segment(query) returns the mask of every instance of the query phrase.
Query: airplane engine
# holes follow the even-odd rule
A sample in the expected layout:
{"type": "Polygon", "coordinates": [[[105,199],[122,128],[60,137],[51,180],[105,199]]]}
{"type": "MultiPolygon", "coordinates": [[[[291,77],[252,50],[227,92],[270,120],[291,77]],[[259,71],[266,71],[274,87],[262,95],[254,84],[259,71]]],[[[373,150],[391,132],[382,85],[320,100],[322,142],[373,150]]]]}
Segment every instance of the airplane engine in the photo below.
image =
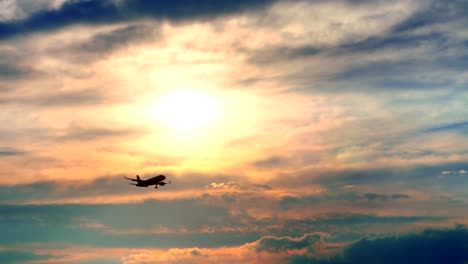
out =
{"type": "Polygon", "coordinates": [[[163,186],[167,183],[163,182],[160,182],[159,185],[161,186],[163,186]]]}

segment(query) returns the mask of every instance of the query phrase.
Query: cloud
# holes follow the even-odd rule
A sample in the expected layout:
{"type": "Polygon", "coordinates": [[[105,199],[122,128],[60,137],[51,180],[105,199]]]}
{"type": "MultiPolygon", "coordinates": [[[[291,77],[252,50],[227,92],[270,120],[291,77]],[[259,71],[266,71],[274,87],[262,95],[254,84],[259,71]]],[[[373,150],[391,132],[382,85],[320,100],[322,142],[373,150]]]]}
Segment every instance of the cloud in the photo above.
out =
{"type": "Polygon", "coordinates": [[[266,184],[254,184],[250,185],[254,188],[256,188],[266,190],[270,190],[274,189],[270,186],[266,184]]]}
{"type": "Polygon", "coordinates": [[[202,252],[199,250],[195,249],[191,251],[190,254],[194,256],[202,256],[202,252]]]}
{"type": "Polygon", "coordinates": [[[90,61],[106,59],[106,55],[116,51],[145,41],[156,40],[160,38],[160,32],[156,30],[159,28],[157,24],[143,23],[139,23],[137,24],[132,24],[118,27],[117,29],[113,29],[109,31],[97,33],[85,40],[75,42],[69,46],[61,47],[56,47],[57,51],[54,53],[61,53],[67,58],[71,58],[74,63],[90,63],[90,61]]]}
{"type": "MultiPolygon", "coordinates": [[[[41,180],[27,183],[7,184],[0,185],[0,200],[4,203],[61,203],[73,201],[79,201],[85,203],[93,203],[93,197],[100,196],[103,203],[133,202],[156,197],[163,195],[167,198],[199,198],[205,195],[209,198],[215,198],[219,195],[225,195],[248,196],[254,192],[260,195],[265,191],[271,190],[272,186],[253,182],[243,179],[239,183],[232,180],[239,179],[238,175],[206,175],[191,173],[180,175],[169,172],[163,172],[173,184],[163,187],[157,193],[153,190],[144,188],[137,188],[127,185],[127,181],[123,179],[124,174],[111,175],[88,179],[74,180],[58,176],[52,180],[41,180]]],[[[79,142],[117,136],[115,137],[126,136],[125,131],[113,130],[78,129],[76,132],[67,134],[58,139],[63,140],[75,140],[79,142]]],[[[4,155],[20,155],[19,150],[5,149],[4,155]]],[[[162,173],[160,172],[140,174],[141,179],[146,179],[162,173]]],[[[47,159],[42,162],[47,163],[46,167],[50,168],[53,161],[47,159]]],[[[171,160],[167,163],[171,165],[178,162],[178,160],[171,160]]],[[[53,166],[62,166],[60,163],[53,166]]]]}
{"type": "Polygon", "coordinates": [[[468,261],[468,252],[466,248],[468,244],[468,230],[462,226],[454,229],[446,229],[436,230],[429,229],[419,233],[412,233],[399,236],[391,236],[374,239],[363,239],[345,248],[343,254],[327,259],[323,259],[301,255],[287,257],[289,263],[306,263],[329,264],[346,264],[369,263],[380,263],[384,264],[389,263],[426,263],[430,264],[434,263],[460,264],[468,261]]]}
{"type": "Polygon", "coordinates": [[[425,129],[424,132],[429,133],[449,132],[457,132],[461,133],[466,134],[468,133],[468,122],[466,121],[462,121],[464,122],[457,122],[446,124],[440,126],[436,126],[429,128],[425,129]]]}
{"type": "Polygon", "coordinates": [[[397,194],[397,193],[389,195],[372,193],[367,193],[363,195],[365,196],[364,197],[370,201],[380,200],[383,201],[392,200],[405,199],[410,198],[410,196],[405,194],[397,194]]]}
{"type": "Polygon", "coordinates": [[[267,169],[272,168],[279,167],[287,163],[288,163],[288,159],[280,156],[271,156],[271,157],[253,162],[253,166],[257,167],[258,168],[267,169]]]}
{"type": "Polygon", "coordinates": [[[362,52],[369,53],[377,51],[383,51],[387,49],[398,49],[417,48],[423,45],[431,44],[434,45],[440,45],[447,41],[445,36],[441,33],[431,32],[433,33],[419,34],[385,34],[377,36],[373,36],[359,41],[354,42],[346,43],[338,47],[336,51],[338,53],[351,53],[362,52]]]}
{"type": "Polygon", "coordinates": [[[467,173],[466,170],[462,169],[454,171],[446,170],[439,172],[443,175],[448,175],[453,174],[458,175],[456,174],[461,175],[463,175],[467,173]]]}
{"type": "Polygon", "coordinates": [[[315,46],[309,45],[302,45],[304,46],[296,47],[290,46],[272,47],[261,50],[256,51],[252,53],[248,60],[249,63],[256,65],[267,65],[275,63],[283,63],[284,61],[305,60],[310,59],[311,56],[319,55],[322,52],[326,51],[326,49],[315,46]]]}
{"type": "MultiPolygon", "coordinates": [[[[364,61],[344,69],[332,75],[331,81],[356,81],[366,79],[365,84],[361,87],[366,89],[400,89],[404,90],[409,89],[421,89],[425,90],[432,89],[440,89],[449,86],[453,84],[451,80],[445,79],[431,78],[426,75],[428,71],[434,72],[443,69],[447,69],[447,67],[441,65],[441,61],[433,61],[433,58],[428,59],[424,58],[420,59],[402,59],[380,60],[369,62],[364,61]]],[[[457,58],[449,59],[454,65],[458,65],[457,58]]]]}
{"type": "Polygon", "coordinates": [[[31,70],[23,67],[20,67],[16,65],[6,64],[1,64],[0,62],[0,79],[5,80],[12,80],[27,76],[31,73],[31,70]]]}
{"type": "MultiPolygon", "coordinates": [[[[95,191],[83,191],[79,184],[69,186],[64,192],[72,195],[89,197],[93,204],[65,203],[56,196],[60,197],[59,189],[64,187],[63,181],[59,187],[34,185],[36,189],[42,188],[45,197],[56,204],[34,204],[24,205],[18,204],[0,205],[0,229],[5,235],[0,238],[1,243],[16,243],[22,239],[39,242],[56,242],[65,239],[71,243],[87,243],[92,245],[108,247],[130,245],[134,247],[143,247],[149,243],[156,243],[159,247],[194,246],[237,245],[258,239],[263,234],[267,233],[273,236],[301,236],[306,233],[321,231],[333,234],[354,232],[360,234],[366,233],[372,230],[393,231],[409,227],[416,224],[443,223],[451,218],[443,217],[419,215],[406,216],[402,215],[383,216],[355,213],[348,209],[349,213],[343,213],[339,202],[331,202],[322,206],[311,203],[306,199],[290,202],[287,208],[279,208],[280,202],[274,196],[267,198],[259,192],[223,194],[219,195],[204,193],[192,198],[179,198],[163,197],[161,192],[155,193],[152,189],[153,197],[159,198],[130,202],[133,195],[139,195],[136,191],[131,194],[122,187],[128,186],[119,182],[122,186],[113,188],[126,203],[105,203],[107,199],[104,195],[107,190],[98,182],[95,191]],[[323,213],[323,208],[327,208],[330,213],[323,213]]],[[[34,200],[39,200],[35,189],[10,187],[1,188],[2,201],[12,201],[27,196],[34,200]]],[[[139,193],[147,189],[138,189],[139,193]]]]}
{"type": "MultiPolygon", "coordinates": [[[[422,165],[408,166],[401,168],[395,168],[385,167],[373,169],[355,169],[343,171],[337,171],[333,172],[329,171],[322,174],[312,179],[307,179],[305,175],[296,179],[300,181],[312,183],[313,182],[322,184],[329,187],[339,187],[349,185],[376,185],[395,183],[399,183],[404,182],[408,186],[416,187],[420,184],[422,184],[430,179],[436,179],[439,175],[441,171],[454,171],[468,166],[465,162],[450,162],[452,163],[447,163],[432,165],[422,165]],[[408,177],[412,177],[409,181],[408,177]]],[[[294,178],[289,181],[293,182],[294,178]]]]}
{"type": "Polygon", "coordinates": [[[395,32],[402,32],[420,29],[421,28],[430,26],[435,24],[439,24],[453,22],[466,21],[468,5],[465,1],[448,2],[441,0],[434,0],[429,2],[430,4],[425,6],[420,10],[411,16],[404,20],[394,26],[392,30],[395,32]]]}
{"type": "Polygon", "coordinates": [[[247,243],[225,247],[185,247],[174,247],[164,251],[159,248],[147,247],[143,249],[115,248],[100,248],[77,246],[64,248],[58,252],[52,250],[44,244],[37,244],[35,248],[28,247],[24,250],[39,251],[50,254],[57,259],[60,253],[63,263],[88,261],[102,263],[98,260],[116,261],[117,256],[125,263],[219,263],[246,263],[255,264],[259,263],[292,264],[307,263],[328,264],[387,263],[436,263],[461,264],[468,260],[466,249],[468,237],[467,231],[463,226],[450,229],[429,229],[419,232],[414,232],[397,235],[379,235],[372,238],[365,238],[349,243],[340,243],[332,242],[334,238],[327,233],[307,233],[301,236],[294,237],[286,236],[270,236],[266,235],[247,243]]]}
{"type": "Polygon", "coordinates": [[[127,0],[121,1],[113,1],[109,0],[101,1],[87,1],[70,1],[66,2],[57,9],[49,9],[39,11],[22,20],[16,21],[0,22],[0,39],[6,39],[17,35],[58,29],[69,25],[78,24],[106,24],[139,19],[144,18],[153,18],[159,20],[184,21],[195,19],[206,19],[251,10],[263,8],[274,2],[269,0],[261,0],[253,2],[245,0],[239,1],[224,1],[214,4],[209,1],[205,1],[185,0],[174,3],[169,3],[165,1],[140,0],[132,1],[127,0]]]}
{"type": "MultiPolygon", "coordinates": [[[[448,41],[448,37],[441,33],[435,32],[423,34],[392,34],[385,32],[374,36],[370,36],[364,39],[352,40],[342,43],[336,43],[325,45],[320,45],[306,44],[295,46],[286,43],[279,46],[268,47],[263,49],[252,52],[251,57],[249,57],[248,62],[257,65],[288,62],[299,60],[309,60],[314,56],[321,59],[325,59],[329,56],[334,57],[354,55],[361,53],[361,55],[372,53],[382,53],[388,50],[415,49],[424,45],[431,45],[440,46],[448,41]]],[[[342,73],[344,78],[347,74],[342,73]]],[[[367,68],[372,70],[372,67],[367,68]]]]}
{"type": "Polygon", "coordinates": [[[20,150],[9,148],[1,148],[0,146],[0,156],[13,156],[25,154],[25,152],[20,150]]]}
{"type": "Polygon", "coordinates": [[[359,204],[363,206],[365,202],[388,202],[388,203],[396,201],[400,199],[408,199],[411,197],[409,195],[396,193],[392,194],[372,193],[363,193],[348,191],[342,192],[338,190],[334,190],[333,192],[325,192],[314,195],[306,195],[298,197],[286,195],[279,200],[279,205],[283,210],[286,209],[300,208],[304,206],[309,205],[332,204],[351,203],[355,205],[359,204]]]}
{"type": "Polygon", "coordinates": [[[309,252],[313,252],[315,251],[312,246],[322,240],[323,234],[319,233],[310,233],[298,238],[288,237],[283,237],[265,236],[255,242],[255,251],[260,252],[265,251],[277,253],[283,252],[287,252],[291,250],[298,250],[305,249],[309,252]]]}
{"type": "MultiPolygon", "coordinates": [[[[466,39],[457,32],[464,32],[464,11],[454,11],[464,7],[465,4],[446,4],[441,1],[417,1],[412,3],[402,2],[398,11],[389,9],[391,14],[387,16],[372,11],[388,8],[382,0],[372,3],[368,2],[358,10],[356,3],[352,2],[347,8],[354,11],[349,12],[354,17],[345,23],[339,19],[329,19],[328,28],[320,24],[330,18],[321,18],[318,14],[317,28],[327,28],[330,35],[330,41],[326,38],[306,38],[310,35],[320,34],[320,32],[302,32],[301,36],[282,39],[255,49],[246,49],[247,63],[260,68],[269,69],[276,74],[263,75],[263,79],[253,76],[243,80],[247,84],[257,81],[279,82],[288,85],[289,89],[304,92],[309,91],[326,93],[373,91],[377,93],[398,90],[437,90],[463,88],[467,78],[461,75],[467,69],[466,39]],[[409,31],[396,29],[414,18],[422,16],[427,21],[409,31]],[[439,16],[449,16],[443,19],[436,18],[439,16]],[[427,2],[433,3],[427,6],[427,2]],[[367,25],[364,29],[361,25],[367,25]],[[283,68],[287,64],[288,68],[283,68]]],[[[310,10],[323,8],[318,2],[310,10]]],[[[334,8],[343,8],[333,2],[334,8]]],[[[300,21],[293,20],[297,25],[300,21]]],[[[279,29],[278,37],[282,36],[279,29]]]]}
{"type": "Polygon", "coordinates": [[[157,244],[165,248],[180,245],[180,239],[185,237],[187,242],[183,246],[198,245],[214,246],[222,241],[222,243],[234,244],[251,239],[253,233],[246,233],[235,237],[229,236],[233,241],[224,240],[226,233],[220,232],[203,234],[202,230],[211,226],[220,227],[231,222],[230,215],[227,209],[219,206],[204,205],[200,201],[194,200],[164,201],[152,201],[142,203],[113,205],[109,204],[103,205],[81,205],[77,204],[59,205],[46,205],[0,206],[1,215],[0,220],[0,228],[4,234],[0,240],[7,244],[25,241],[17,235],[24,232],[28,241],[56,242],[66,240],[72,243],[87,243],[98,246],[118,246],[131,245],[135,247],[146,247],[149,243],[157,244]],[[155,237],[158,225],[168,228],[171,232],[161,232],[155,237]],[[7,229],[12,223],[16,223],[14,228],[7,229]],[[133,230],[138,229],[139,233],[133,230]]]}
{"type": "Polygon", "coordinates": [[[392,193],[391,198],[395,200],[400,199],[405,199],[410,198],[410,196],[406,194],[393,194],[392,193]]]}
{"type": "Polygon", "coordinates": [[[34,9],[20,19],[3,21],[0,25],[1,55],[0,77],[7,80],[8,90],[1,93],[2,123],[9,124],[0,131],[5,146],[19,147],[0,149],[1,178],[0,201],[10,205],[1,207],[0,238],[4,243],[39,242],[66,242],[103,247],[160,247],[160,252],[138,252],[140,258],[126,258],[129,263],[155,263],[153,254],[168,257],[170,248],[179,247],[173,254],[189,261],[194,258],[203,263],[212,257],[222,259],[223,249],[230,248],[236,254],[239,246],[254,242],[257,247],[240,257],[243,262],[260,260],[252,256],[270,256],[281,263],[285,254],[310,258],[319,253],[317,245],[330,241],[313,235],[322,230],[340,242],[348,242],[364,235],[387,234],[432,225],[442,226],[454,221],[463,221],[466,213],[466,180],[460,168],[467,168],[463,120],[466,95],[466,39],[462,25],[445,20],[396,31],[393,26],[408,18],[423,1],[286,1],[236,2],[184,1],[168,4],[162,1],[118,1],[71,1],[61,6],[34,9]],[[222,102],[222,117],[200,140],[197,133],[168,133],[156,119],[153,111],[159,95],[174,88],[202,89],[216,94],[222,102]],[[141,171],[146,179],[155,171],[168,175],[173,184],[157,189],[135,188],[122,179],[124,172],[141,171]],[[236,138],[250,139],[225,149],[223,144],[236,138]],[[241,77],[248,85],[229,86],[241,77]],[[211,172],[177,174],[198,169],[211,172]],[[72,75],[67,72],[91,73],[72,75]]]}
{"type": "Polygon", "coordinates": [[[24,263],[29,261],[42,260],[46,260],[50,259],[54,257],[53,255],[45,254],[36,254],[32,252],[27,251],[15,250],[4,250],[0,249],[0,262],[4,264],[24,263]]]}
{"type": "Polygon", "coordinates": [[[211,184],[205,186],[205,188],[212,189],[234,189],[246,191],[247,190],[272,190],[272,187],[266,184],[257,184],[246,182],[242,185],[236,182],[230,181],[232,182],[217,182],[219,183],[214,182],[210,183],[211,184]]]}
{"type": "Polygon", "coordinates": [[[50,9],[54,9],[59,7],[68,0],[38,0],[34,1],[24,0],[5,0],[0,3],[0,21],[15,21],[23,19],[28,16],[34,13],[50,9]]]}
{"type": "Polygon", "coordinates": [[[73,106],[94,105],[102,103],[106,100],[101,91],[94,89],[82,89],[84,90],[68,91],[63,91],[52,93],[47,93],[27,95],[26,96],[20,95],[16,95],[0,98],[0,105],[25,105],[55,107],[66,107],[73,106]]]}
{"type": "Polygon", "coordinates": [[[135,135],[142,134],[146,131],[141,130],[131,129],[117,129],[93,127],[84,127],[77,125],[72,125],[67,129],[65,130],[62,136],[59,136],[59,140],[83,141],[100,139],[112,137],[123,137],[135,135]]]}
{"type": "Polygon", "coordinates": [[[241,186],[238,183],[234,182],[223,182],[219,183],[213,182],[208,185],[204,187],[206,188],[215,189],[225,189],[234,188],[238,188],[241,186]]]}

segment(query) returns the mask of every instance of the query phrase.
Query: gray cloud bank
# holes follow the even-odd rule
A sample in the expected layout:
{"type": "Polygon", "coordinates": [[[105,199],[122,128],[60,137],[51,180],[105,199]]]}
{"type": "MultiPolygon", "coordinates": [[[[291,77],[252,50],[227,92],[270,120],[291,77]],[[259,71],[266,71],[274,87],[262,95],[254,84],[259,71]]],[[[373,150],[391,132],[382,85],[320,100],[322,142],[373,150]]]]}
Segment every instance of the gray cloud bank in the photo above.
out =
{"type": "Polygon", "coordinates": [[[453,229],[437,230],[428,229],[420,233],[415,233],[398,236],[392,236],[375,239],[363,239],[345,248],[343,254],[329,259],[323,259],[301,255],[287,257],[289,263],[301,264],[304,263],[327,264],[345,264],[378,263],[384,264],[397,263],[410,264],[421,263],[434,264],[438,263],[457,264],[467,263],[468,259],[468,250],[466,250],[468,243],[468,230],[462,226],[453,229]]]}
{"type": "Polygon", "coordinates": [[[261,8],[273,3],[274,1],[269,0],[249,1],[214,1],[206,0],[202,1],[190,0],[186,0],[171,2],[160,0],[113,1],[109,0],[98,1],[89,0],[83,1],[69,1],[65,3],[58,9],[44,10],[37,12],[22,20],[14,21],[0,22],[0,39],[4,39],[21,34],[58,29],[65,26],[75,24],[102,24],[146,18],[165,19],[176,21],[181,21],[195,19],[207,19],[214,18],[218,16],[231,14],[261,8]]]}

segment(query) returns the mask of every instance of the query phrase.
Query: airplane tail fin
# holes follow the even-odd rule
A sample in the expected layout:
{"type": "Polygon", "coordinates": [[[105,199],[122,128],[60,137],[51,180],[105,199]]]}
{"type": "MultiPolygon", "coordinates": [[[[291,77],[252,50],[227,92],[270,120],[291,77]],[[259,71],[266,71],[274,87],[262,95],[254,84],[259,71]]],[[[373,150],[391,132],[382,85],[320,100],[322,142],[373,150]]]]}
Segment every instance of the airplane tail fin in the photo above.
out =
{"type": "Polygon", "coordinates": [[[138,176],[140,175],[136,175],[137,180],[138,182],[141,181],[140,177],[138,176]]]}

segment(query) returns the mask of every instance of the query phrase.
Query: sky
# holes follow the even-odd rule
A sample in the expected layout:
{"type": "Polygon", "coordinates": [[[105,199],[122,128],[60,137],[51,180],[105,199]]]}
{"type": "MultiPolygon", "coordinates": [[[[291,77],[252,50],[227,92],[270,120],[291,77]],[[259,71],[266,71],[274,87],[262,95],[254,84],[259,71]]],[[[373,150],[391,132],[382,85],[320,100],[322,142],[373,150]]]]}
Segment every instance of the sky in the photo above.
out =
{"type": "Polygon", "coordinates": [[[46,264],[51,263],[191,263],[353,264],[358,263],[468,263],[468,58],[468,1],[418,0],[234,0],[0,0],[0,263],[46,264]],[[138,189],[123,178],[138,175],[144,180],[163,173],[173,184],[138,189]]]}

